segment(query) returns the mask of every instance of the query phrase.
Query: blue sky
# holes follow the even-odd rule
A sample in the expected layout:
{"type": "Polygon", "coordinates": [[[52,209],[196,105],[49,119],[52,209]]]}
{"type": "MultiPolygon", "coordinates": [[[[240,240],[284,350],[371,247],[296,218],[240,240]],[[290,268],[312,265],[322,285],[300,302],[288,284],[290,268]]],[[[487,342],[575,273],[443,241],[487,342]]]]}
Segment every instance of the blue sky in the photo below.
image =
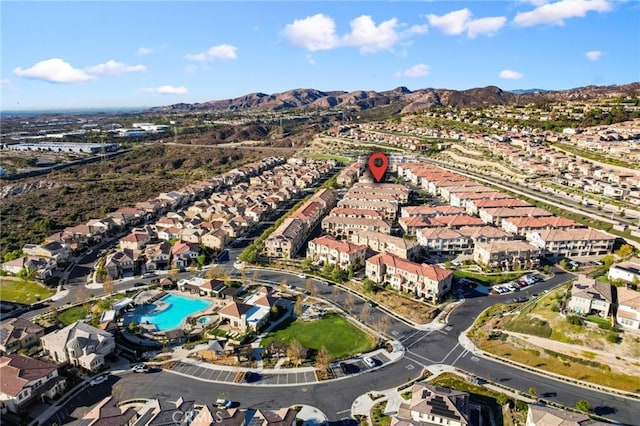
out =
{"type": "Polygon", "coordinates": [[[621,84],[640,80],[640,3],[636,1],[602,0],[425,1],[258,1],[254,2],[174,1],[57,2],[5,1],[0,1],[1,29],[1,110],[62,108],[159,106],[182,102],[191,103],[230,98],[253,92],[274,93],[296,88],[314,88],[322,90],[388,90],[403,85],[412,90],[430,87],[459,89],[495,85],[507,90],[522,88],[564,89],[592,84],[621,84]]]}

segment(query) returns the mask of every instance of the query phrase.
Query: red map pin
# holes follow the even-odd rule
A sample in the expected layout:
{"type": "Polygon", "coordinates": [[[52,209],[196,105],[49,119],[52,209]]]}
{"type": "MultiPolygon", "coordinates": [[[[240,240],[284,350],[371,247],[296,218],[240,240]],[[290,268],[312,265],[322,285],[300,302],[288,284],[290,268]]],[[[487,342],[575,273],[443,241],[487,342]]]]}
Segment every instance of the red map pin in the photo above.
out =
{"type": "Polygon", "coordinates": [[[387,170],[388,166],[388,159],[386,155],[381,152],[374,152],[369,158],[368,162],[369,168],[376,182],[380,182],[387,170]]]}

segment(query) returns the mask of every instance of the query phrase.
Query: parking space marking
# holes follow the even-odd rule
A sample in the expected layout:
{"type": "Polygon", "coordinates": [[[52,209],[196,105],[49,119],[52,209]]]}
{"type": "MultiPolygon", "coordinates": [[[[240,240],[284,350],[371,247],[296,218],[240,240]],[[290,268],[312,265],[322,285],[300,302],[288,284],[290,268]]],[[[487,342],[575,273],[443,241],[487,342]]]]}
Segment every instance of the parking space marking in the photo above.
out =
{"type": "Polygon", "coordinates": [[[475,356],[473,356],[472,358],[471,356],[471,361],[475,362],[479,362],[479,358],[475,356]]]}

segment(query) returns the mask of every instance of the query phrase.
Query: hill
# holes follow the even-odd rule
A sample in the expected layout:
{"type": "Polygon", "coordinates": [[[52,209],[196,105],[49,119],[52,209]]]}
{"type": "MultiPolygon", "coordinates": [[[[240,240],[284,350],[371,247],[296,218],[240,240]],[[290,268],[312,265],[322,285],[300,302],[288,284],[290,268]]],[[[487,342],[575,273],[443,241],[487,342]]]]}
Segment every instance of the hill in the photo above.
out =
{"type": "Polygon", "coordinates": [[[190,104],[183,103],[154,108],[150,112],[224,111],[240,111],[245,110],[278,111],[296,109],[326,109],[330,108],[364,110],[394,104],[401,104],[403,113],[431,107],[474,107],[490,105],[505,105],[521,103],[583,99],[621,95],[640,90],[640,82],[621,85],[603,86],[588,86],[565,90],[548,90],[536,89],[505,91],[496,86],[459,90],[427,88],[412,91],[405,87],[400,87],[383,92],[361,90],[349,92],[343,91],[322,91],[315,89],[295,89],[273,94],[251,93],[237,98],[190,104]]]}

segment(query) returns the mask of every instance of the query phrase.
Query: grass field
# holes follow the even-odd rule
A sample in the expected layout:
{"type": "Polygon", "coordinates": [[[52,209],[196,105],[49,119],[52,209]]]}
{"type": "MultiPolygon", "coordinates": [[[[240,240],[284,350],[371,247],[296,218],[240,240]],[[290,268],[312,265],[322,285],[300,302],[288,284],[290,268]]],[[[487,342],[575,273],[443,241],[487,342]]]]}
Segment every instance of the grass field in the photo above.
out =
{"type": "Polygon", "coordinates": [[[12,280],[0,279],[0,300],[3,301],[26,304],[31,304],[47,298],[53,295],[55,291],[39,284],[32,282],[27,282],[12,280]]]}
{"type": "Polygon", "coordinates": [[[65,325],[71,324],[80,319],[84,319],[87,315],[88,311],[84,306],[77,306],[66,310],[58,315],[58,319],[65,325]]]}
{"type": "Polygon", "coordinates": [[[348,164],[351,160],[350,158],[340,155],[336,154],[324,153],[311,153],[304,155],[308,158],[319,160],[335,160],[339,162],[344,164],[348,164]]]}
{"type": "Polygon", "coordinates": [[[272,341],[290,342],[295,339],[306,347],[318,350],[324,346],[333,359],[341,359],[353,354],[368,352],[376,346],[373,338],[352,324],[342,316],[333,314],[318,320],[308,322],[296,321],[283,325],[282,328],[269,333],[262,341],[262,345],[265,346],[272,341]]]}

